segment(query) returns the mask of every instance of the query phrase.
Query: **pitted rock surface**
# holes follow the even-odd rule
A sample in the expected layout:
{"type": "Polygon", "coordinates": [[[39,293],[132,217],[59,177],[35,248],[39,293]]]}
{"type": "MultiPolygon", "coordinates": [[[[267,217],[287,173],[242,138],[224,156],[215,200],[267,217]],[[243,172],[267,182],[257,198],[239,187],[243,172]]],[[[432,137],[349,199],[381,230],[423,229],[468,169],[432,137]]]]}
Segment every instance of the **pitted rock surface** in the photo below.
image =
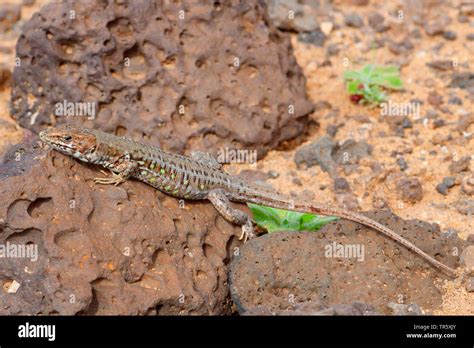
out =
{"type": "MultiPolygon", "coordinates": [[[[299,305],[307,302],[318,303],[324,308],[333,308],[338,305],[362,302],[373,307],[374,311],[386,314],[392,314],[389,303],[415,303],[428,313],[441,305],[443,291],[440,286],[445,276],[433,268],[425,261],[397,243],[373,230],[356,223],[340,219],[325,226],[318,232],[280,232],[269,234],[250,241],[240,248],[239,255],[231,261],[230,287],[231,296],[240,313],[252,313],[262,305],[266,306],[266,313],[279,313],[286,310],[297,310],[299,305]],[[339,245],[355,245],[364,246],[364,261],[357,261],[357,257],[348,258],[331,257],[327,250],[332,250],[334,244],[339,245]]],[[[387,211],[363,213],[389,227],[412,242],[426,252],[451,267],[456,267],[459,257],[451,254],[456,247],[459,255],[466,243],[454,236],[448,238],[441,234],[438,226],[417,220],[405,221],[387,211]]]]}
{"type": "Polygon", "coordinates": [[[0,258],[0,314],[65,314],[116,314],[120,315],[155,314],[229,314],[227,277],[229,253],[239,243],[240,228],[225,222],[208,202],[185,202],[182,209],[178,200],[166,196],[138,181],[128,181],[117,187],[94,184],[92,178],[103,175],[97,169],[52,151],[48,152],[38,148],[34,149],[24,144],[15,147],[6,156],[6,163],[0,165],[0,245],[38,245],[38,259],[6,257],[0,258]]]}
{"type": "Polygon", "coordinates": [[[17,44],[17,53],[22,65],[14,69],[11,108],[11,112],[21,125],[37,132],[51,124],[69,122],[99,129],[119,135],[128,135],[137,140],[145,139],[163,149],[181,153],[200,150],[215,153],[224,147],[257,149],[259,158],[268,150],[301,134],[311,120],[307,117],[313,108],[305,94],[305,78],[293,55],[289,36],[272,27],[263,1],[186,2],[126,1],[76,1],[53,2],[45,6],[26,23],[17,44]],[[96,118],[56,116],[60,110],[55,105],[66,102],[96,102],[96,118]]]}

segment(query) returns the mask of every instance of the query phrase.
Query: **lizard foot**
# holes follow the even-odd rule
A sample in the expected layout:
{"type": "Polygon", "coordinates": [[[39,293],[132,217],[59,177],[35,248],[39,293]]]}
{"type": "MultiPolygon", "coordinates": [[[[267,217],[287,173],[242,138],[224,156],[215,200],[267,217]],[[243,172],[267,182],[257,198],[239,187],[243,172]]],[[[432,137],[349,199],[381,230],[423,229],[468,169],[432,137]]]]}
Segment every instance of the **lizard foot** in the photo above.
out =
{"type": "Polygon", "coordinates": [[[239,239],[240,240],[244,239],[243,240],[244,243],[248,240],[255,237],[253,225],[251,219],[248,219],[246,223],[243,225],[242,226],[242,233],[239,239]]]}
{"type": "Polygon", "coordinates": [[[112,184],[116,186],[120,184],[121,183],[127,181],[119,174],[117,174],[112,172],[112,178],[94,178],[94,182],[97,184],[109,185],[112,184]]]}

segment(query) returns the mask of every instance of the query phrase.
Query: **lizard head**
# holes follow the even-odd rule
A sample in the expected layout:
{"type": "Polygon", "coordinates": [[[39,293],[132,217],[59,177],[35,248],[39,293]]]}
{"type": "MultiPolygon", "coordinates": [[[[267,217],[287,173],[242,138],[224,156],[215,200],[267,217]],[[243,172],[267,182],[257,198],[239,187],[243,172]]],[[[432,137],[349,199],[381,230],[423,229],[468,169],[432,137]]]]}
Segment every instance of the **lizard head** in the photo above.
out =
{"type": "Polygon", "coordinates": [[[42,141],[56,150],[67,155],[69,155],[79,159],[85,162],[93,162],[95,158],[95,152],[97,145],[97,140],[95,135],[89,130],[79,127],[67,125],[57,127],[48,129],[40,132],[39,136],[42,141]]]}

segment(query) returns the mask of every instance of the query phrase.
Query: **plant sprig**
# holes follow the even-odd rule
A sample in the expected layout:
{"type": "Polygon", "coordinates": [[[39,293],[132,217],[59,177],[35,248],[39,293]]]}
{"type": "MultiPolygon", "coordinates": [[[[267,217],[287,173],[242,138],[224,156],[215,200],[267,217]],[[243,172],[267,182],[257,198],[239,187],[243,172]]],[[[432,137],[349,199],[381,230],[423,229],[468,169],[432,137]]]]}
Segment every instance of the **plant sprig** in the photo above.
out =
{"type": "Polygon", "coordinates": [[[351,101],[361,104],[367,104],[371,106],[377,106],[381,103],[387,101],[387,97],[381,88],[386,89],[399,90],[403,88],[403,83],[399,75],[399,68],[395,66],[379,66],[371,64],[367,64],[360,71],[346,71],[344,74],[344,79],[346,82],[346,90],[350,95],[351,101]]]}
{"type": "Polygon", "coordinates": [[[277,231],[316,231],[326,224],[337,219],[336,217],[323,217],[306,213],[302,213],[267,207],[249,203],[248,205],[252,212],[255,223],[260,227],[268,231],[269,233],[277,231]]]}

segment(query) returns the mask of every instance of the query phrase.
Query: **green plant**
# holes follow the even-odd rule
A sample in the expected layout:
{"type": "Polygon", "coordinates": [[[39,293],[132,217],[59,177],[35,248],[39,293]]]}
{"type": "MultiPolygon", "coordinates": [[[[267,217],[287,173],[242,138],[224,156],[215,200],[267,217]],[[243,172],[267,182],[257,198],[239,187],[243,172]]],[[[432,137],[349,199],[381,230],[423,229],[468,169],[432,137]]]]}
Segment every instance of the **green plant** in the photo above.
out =
{"type": "Polygon", "coordinates": [[[386,100],[386,96],[381,88],[388,89],[398,90],[403,88],[403,84],[399,74],[399,69],[395,66],[379,66],[371,64],[367,64],[360,71],[346,71],[344,74],[344,79],[346,82],[346,89],[349,94],[351,99],[354,103],[365,104],[373,106],[377,106],[386,100]]]}
{"type": "Polygon", "coordinates": [[[266,229],[269,233],[277,231],[316,231],[324,225],[337,219],[336,217],[323,217],[311,214],[289,211],[247,203],[252,212],[255,223],[260,227],[266,229]]]}

